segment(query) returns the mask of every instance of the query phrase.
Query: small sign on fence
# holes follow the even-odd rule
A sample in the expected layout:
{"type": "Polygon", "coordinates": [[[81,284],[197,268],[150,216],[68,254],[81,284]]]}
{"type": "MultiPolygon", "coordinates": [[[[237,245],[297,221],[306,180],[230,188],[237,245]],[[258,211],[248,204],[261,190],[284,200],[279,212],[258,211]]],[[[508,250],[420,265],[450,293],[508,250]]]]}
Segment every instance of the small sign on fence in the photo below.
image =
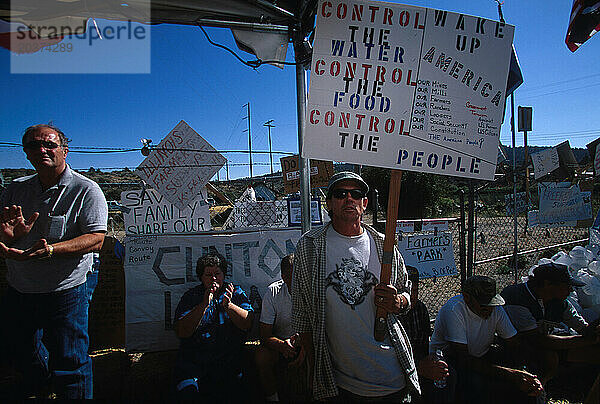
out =
{"type": "Polygon", "coordinates": [[[579,185],[571,185],[568,183],[540,183],[538,186],[539,199],[539,212],[538,217],[539,223],[551,223],[591,219],[591,208],[588,208],[584,202],[584,196],[580,189],[579,185]]]}
{"type": "Polygon", "coordinates": [[[458,274],[454,258],[454,254],[451,231],[443,231],[436,234],[432,233],[415,233],[408,235],[403,235],[399,236],[398,247],[404,259],[406,265],[412,266],[418,269],[420,278],[427,278],[454,275],[458,274]]]}
{"type": "MultiPolygon", "coordinates": [[[[288,226],[292,227],[297,226],[301,226],[301,201],[298,199],[287,199],[288,217],[288,226]]],[[[320,199],[316,198],[311,200],[311,225],[323,225],[323,220],[321,212],[321,203],[320,199]]]]}
{"type": "MultiPolygon", "coordinates": [[[[516,203],[516,213],[519,214],[525,212],[527,204],[526,199],[526,192],[519,192],[515,195],[517,196],[516,203]]],[[[515,211],[515,202],[514,195],[513,193],[505,195],[505,199],[506,215],[509,216],[513,216],[515,211]]]]}

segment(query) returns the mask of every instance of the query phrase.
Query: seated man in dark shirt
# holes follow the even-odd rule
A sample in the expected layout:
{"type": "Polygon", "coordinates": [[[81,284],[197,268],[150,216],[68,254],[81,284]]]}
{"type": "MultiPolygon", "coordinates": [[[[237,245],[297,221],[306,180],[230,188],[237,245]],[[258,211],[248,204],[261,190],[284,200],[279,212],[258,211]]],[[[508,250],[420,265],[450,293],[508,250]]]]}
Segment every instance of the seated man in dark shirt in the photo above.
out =
{"type": "Polygon", "coordinates": [[[512,323],[517,330],[522,344],[519,355],[529,367],[539,372],[542,382],[546,382],[554,376],[559,366],[559,357],[562,361],[595,364],[600,364],[600,329],[595,325],[589,325],[576,311],[567,299],[574,286],[584,286],[585,284],[571,277],[567,266],[555,262],[534,267],[533,274],[526,283],[508,286],[500,293],[506,302],[505,309],[512,323]],[[553,335],[552,330],[562,322],[577,331],[580,335],[553,335]]]}

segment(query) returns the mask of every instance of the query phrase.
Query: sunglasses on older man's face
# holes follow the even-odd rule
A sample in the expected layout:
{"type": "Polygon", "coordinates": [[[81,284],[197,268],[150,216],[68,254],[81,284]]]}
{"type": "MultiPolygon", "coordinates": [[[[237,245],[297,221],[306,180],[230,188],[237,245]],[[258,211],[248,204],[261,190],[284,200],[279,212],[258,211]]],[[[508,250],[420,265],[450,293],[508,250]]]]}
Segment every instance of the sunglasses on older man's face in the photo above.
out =
{"type": "Polygon", "coordinates": [[[337,199],[345,199],[349,193],[353,199],[357,200],[361,199],[365,197],[365,195],[363,191],[359,189],[345,189],[337,188],[339,189],[334,189],[332,192],[333,197],[337,199]]]}
{"type": "Polygon", "coordinates": [[[37,149],[41,147],[45,148],[46,149],[55,149],[60,146],[60,145],[51,141],[41,140],[32,140],[26,143],[22,146],[26,149],[37,149]]]}

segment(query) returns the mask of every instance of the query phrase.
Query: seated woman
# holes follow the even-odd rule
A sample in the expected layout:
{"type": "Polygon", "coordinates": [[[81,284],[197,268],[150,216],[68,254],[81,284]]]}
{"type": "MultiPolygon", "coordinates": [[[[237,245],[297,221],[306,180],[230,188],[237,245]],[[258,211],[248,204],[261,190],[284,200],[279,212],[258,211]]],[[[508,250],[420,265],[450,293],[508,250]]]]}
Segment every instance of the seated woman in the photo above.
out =
{"type": "Polygon", "coordinates": [[[188,290],[182,297],[176,309],[174,329],[181,342],[175,368],[175,377],[179,399],[198,399],[200,394],[208,402],[229,401],[243,393],[241,380],[242,374],[243,350],[246,331],[251,327],[253,319],[253,309],[246,294],[240,287],[224,281],[228,265],[226,259],[217,253],[208,253],[197,261],[196,272],[201,284],[188,290]]]}

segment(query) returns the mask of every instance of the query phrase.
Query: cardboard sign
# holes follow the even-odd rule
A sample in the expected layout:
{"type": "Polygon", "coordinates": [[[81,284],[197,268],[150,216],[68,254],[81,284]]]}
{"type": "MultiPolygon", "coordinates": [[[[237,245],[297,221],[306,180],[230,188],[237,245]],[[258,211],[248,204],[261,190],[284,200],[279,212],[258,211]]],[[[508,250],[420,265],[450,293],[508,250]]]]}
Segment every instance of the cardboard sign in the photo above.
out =
{"type": "Polygon", "coordinates": [[[169,201],[181,210],[185,209],[188,204],[197,199],[203,187],[225,163],[226,159],[204,139],[182,120],[177,125],[160,143],[140,165],[135,171],[137,175],[149,184],[169,201]]]}
{"type": "Polygon", "coordinates": [[[549,223],[566,222],[591,219],[591,208],[588,208],[584,202],[583,194],[578,185],[569,186],[569,182],[564,185],[552,183],[539,183],[538,188],[539,198],[540,196],[538,219],[539,223],[549,223]]]}
{"type": "MultiPolygon", "coordinates": [[[[298,155],[294,155],[280,158],[284,183],[284,192],[288,194],[292,193],[299,192],[300,188],[300,182],[299,159],[298,155]]],[[[310,159],[310,163],[311,167],[310,172],[310,183],[312,188],[326,187],[330,178],[334,173],[333,162],[329,161],[315,160],[310,159]]]]}
{"type": "Polygon", "coordinates": [[[399,237],[398,243],[398,247],[404,259],[406,265],[412,266],[418,269],[420,278],[427,278],[452,275],[457,275],[457,270],[454,258],[454,253],[451,232],[443,231],[436,234],[428,233],[416,233],[399,237]]]}
{"type": "Polygon", "coordinates": [[[302,233],[299,229],[278,231],[251,232],[238,234],[218,234],[187,236],[183,235],[129,236],[125,239],[126,254],[125,258],[126,296],[126,346],[128,351],[139,351],[146,352],[177,349],[179,342],[173,330],[174,312],[183,293],[198,284],[195,268],[195,263],[199,257],[214,249],[224,256],[230,264],[226,280],[242,287],[251,301],[256,304],[264,294],[269,284],[280,278],[280,259],[295,250],[295,246],[302,233]]]}
{"type": "Polygon", "coordinates": [[[202,188],[198,198],[181,210],[153,189],[137,190],[126,191],[121,193],[121,202],[123,206],[123,216],[126,234],[131,235],[177,233],[194,233],[211,230],[209,206],[206,201],[206,189],[202,188]]]}
{"type": "Polygon", "coordinates": [[[457,13],[391,3],[340,0],[322,1],[318,3],[305,134],[303,141],[303,157],[340,161],[373,166],[492,180],[495,171],[514,27],[503,23],[457,13]]]}
{"type": "Polygon", "coordinates": [[[551,173],[555,170],[559,168],[559,157],[558,152],[556,148],[549,148],[536,153],[531,155],[532,160],[534,169],[534,175],[536,180],[546,175],[551,173]]]}

